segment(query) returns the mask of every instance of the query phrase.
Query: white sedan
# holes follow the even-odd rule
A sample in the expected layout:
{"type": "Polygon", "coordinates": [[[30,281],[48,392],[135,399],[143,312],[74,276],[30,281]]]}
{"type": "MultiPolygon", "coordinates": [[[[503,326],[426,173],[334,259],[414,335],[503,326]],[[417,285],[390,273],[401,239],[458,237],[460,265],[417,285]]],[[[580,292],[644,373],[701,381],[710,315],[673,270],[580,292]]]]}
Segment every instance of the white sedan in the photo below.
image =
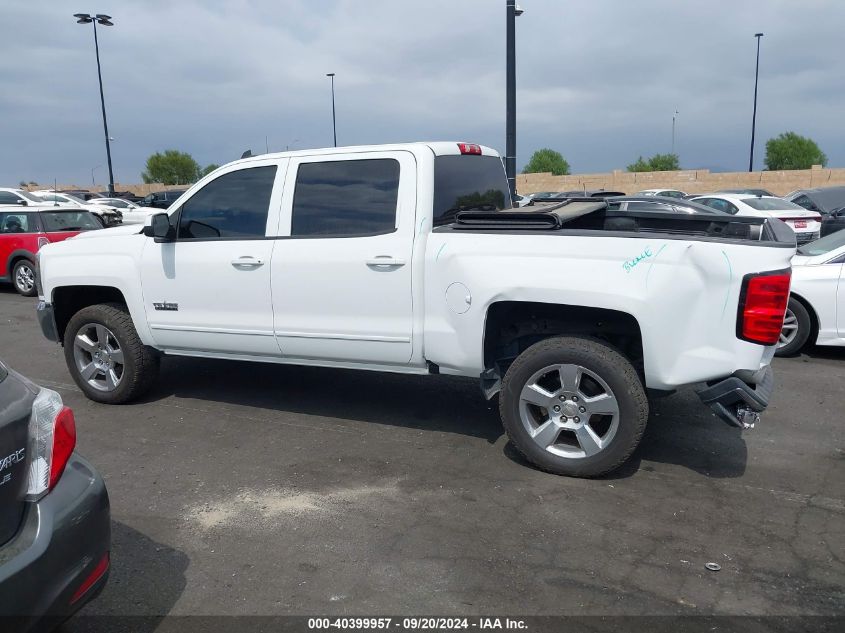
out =
{"type": "Polygon", "coordinates": [[[103,205],[119,209],[123,215],[123,224],[144,224],[149,216],[158,209],[142,207],[130,201],[119,198],[97,198],[89,201],[89,204],[101,206],[103,205]]]}
{"type": "Polygon", "coordinates": [[[819,238],[821,229],[821,214],[809,211],[798,205],[778,197],[772,196],[754,196],[746,194],[726,194],[709,194],[691,199],[694,201],[724,212],[741,216],[766,217],[775,217],[783,221],[792,228],[796,235],[796,241],[800,245],[808,243],[819,238]]]}
{"type": "Polygon", "coordinates": [[[31,192],[42,200],[61,207],[84,209],[94,214],[103,222],[104,226],[113,226],[122,222],[122,213],[116,208],[109,205],[98,205],[92,204],[92,201],[85,201],[71,194],[64,193],[47,190],[31,192]]]}
{"type": "Polygon", "coordinates": [[[635,193],[634,196],[654,196],[667,197],[681,199],[685,198],[688,195],[683,191],[671,189],[647,189],[635,193]]]}
{"type": "Polygon", "coordinates": [[[808,343],[831,346],[845,346],[845,231],[840,231],[800,247],[792,261],[792,276],[791,293],[776,354],[781,357],[796,354],[808,343]]]}

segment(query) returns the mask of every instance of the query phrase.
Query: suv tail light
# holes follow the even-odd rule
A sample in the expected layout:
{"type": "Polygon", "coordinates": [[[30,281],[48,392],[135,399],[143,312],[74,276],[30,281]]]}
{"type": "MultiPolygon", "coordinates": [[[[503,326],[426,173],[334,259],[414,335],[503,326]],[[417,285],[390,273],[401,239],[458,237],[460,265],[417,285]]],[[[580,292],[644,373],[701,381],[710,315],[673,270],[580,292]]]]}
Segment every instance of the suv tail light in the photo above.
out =
{"type": "Polygon", "coordinates": [[[64,405],[58,393],[48,389],[42,389],[33,403],[29,426],[29,475],[27,495],[31,498],[38,498],[53,488],[60,478],[76,444],[76,430],[74,416],[72,410],[64,405]]]}
{"type": "Polygon", "coordinates": [[[751,274],[744,277],[740,297],[737,324],[737,335],[740,339],[763,345],[773,345],[778,342],[789,297],[791,270],[757,274],[751,274]]]}

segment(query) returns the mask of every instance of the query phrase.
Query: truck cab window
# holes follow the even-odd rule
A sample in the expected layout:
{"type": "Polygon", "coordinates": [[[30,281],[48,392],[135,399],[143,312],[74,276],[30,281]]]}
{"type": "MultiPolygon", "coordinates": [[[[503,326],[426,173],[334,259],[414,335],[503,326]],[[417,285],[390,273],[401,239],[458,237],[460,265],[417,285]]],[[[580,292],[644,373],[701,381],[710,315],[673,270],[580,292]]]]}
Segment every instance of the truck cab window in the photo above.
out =
{"type": "Polygon", "coordinates": [[[368,159],[306,163],[299,165],[294,194],[291,227],[291,236],[331,236],[336,237],[386,234],[395,231],[400,171],[399,162],[393,159],[368,159]]]}
{"type": "Polygon", "coordinates": [[[223,175],[206,185],[183,204],[179,213],[178,240],[227,238],[232,239],[246,239],[264,236],[276,170],[276,166],[262,166],[234,171],[223,175]]]}
{"type": "Polygon", "coordinates": [[[513,208],[507,180],[501,158],[491,156],[477,156],[445,155],[435,157],[433,225],[437,226],[454,222],[457,213],[463,210],[479,209],[493,211],[513,208]]]}

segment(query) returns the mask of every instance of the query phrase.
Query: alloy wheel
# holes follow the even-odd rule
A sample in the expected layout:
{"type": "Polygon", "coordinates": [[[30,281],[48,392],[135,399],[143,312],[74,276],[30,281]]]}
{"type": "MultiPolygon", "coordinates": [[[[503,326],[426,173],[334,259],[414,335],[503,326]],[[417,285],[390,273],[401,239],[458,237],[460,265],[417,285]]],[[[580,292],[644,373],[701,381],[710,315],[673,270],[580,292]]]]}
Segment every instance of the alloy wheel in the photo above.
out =
{"type": "Polygon", "coordinates": [[[15,285],[21,292],[28,293],[32,291],[35,286],[35,274],[33,268],[27,264],[18,265],[15,277],[15,285]]]}
{"type": "Polygon", "coordinates": [[[520,394],[519,411],[521,421],[528,434],[539,447],[557,456],[572,459],[582,459],[598,454],[611,443],[619,427],[619,403],[610,386],[596,373],[580,365],[572,364],[561,364],[549,366],[535,373],[525,384],[520,394]]]}
{"type": "Polygon", "coordinates": [[[116,337],[112,331],[100,323],[90,323],[81,327],[74,338],[73,347],[73,354],[76,368],[82,378],[92,387],[101,391],[114,391],[121,382],[124,372],[124,354],[116,337]]]}
{"type": "Polygon", "coordinates": [[[778,343],[778,347],[781,348],[792,343],[798,334],[798,320],[796,316],[791,310],[787,309],[785,314],[784,321],[778,343]]]}

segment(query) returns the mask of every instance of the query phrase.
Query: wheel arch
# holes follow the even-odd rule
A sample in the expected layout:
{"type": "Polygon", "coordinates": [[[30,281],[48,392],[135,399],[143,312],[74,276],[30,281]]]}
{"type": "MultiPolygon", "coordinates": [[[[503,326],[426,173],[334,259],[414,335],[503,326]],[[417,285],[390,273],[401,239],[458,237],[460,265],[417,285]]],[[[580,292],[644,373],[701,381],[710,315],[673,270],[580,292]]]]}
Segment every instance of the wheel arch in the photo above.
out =
{"type": "Polygon", "coordinates": [[[108,286],[84,285],[70,285],[68,286],[60,286],[53,289],[50,301],[53,307],[59,340],[63,341],[66,328],[73,315],[83,308],[93,305],[104,303],[117,303],[127,306],[127,301],[122,291],[116,287],[108,286]]]}
{"type": "Polygon", "coordinates": [[[809,300],[797,293],[791,291],[790,296],[803,305],[809,314],[811,322],[811,328],[807,343],[811,344],[815,344],[820,328],[820,321],[817,313],[809,300]]]}
{"type": "Polygon", "coordinates": [[[11,252],[7,259],[6,268],[7,274],[11,279],[12,272],[14,267],[20,260],[25,259],[34,265],[36,264],[36,255],[28,250],[22,249],[18,249],[11,252]]]}
{"type": "Polygon", "coordinates": [[[636,318],[628,313],[611,309],[574,305],[516,301],[500,301],[489,305],[485,320],[483,338],[483,357],[482,390],[489,399],[498,392],[502,378],[513,360],[526,349],[540,340],[561,335],[593,337],[609,344],[630,360],[644,384],[643,347],[641,328],[636,318]]]}

